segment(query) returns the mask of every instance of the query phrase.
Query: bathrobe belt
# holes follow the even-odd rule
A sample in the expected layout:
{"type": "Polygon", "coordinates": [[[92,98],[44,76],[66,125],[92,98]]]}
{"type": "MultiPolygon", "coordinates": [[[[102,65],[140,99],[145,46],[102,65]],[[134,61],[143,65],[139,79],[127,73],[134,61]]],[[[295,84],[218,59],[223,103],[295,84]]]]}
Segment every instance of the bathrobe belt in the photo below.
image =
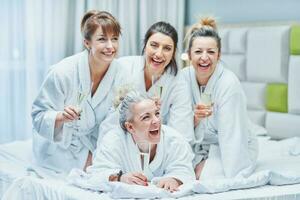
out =
{"type": "Polygon", "coordinates": [[[69,149],[71,152],[72,156],[76,157],[76,154],[78,154],[84,146],[85,147],[90,151],[93,152],[96,148],[96,142],[94,144],[90,141],[94,141],[98,141],[97,140],[96,136],[93,135],[94,131],[98,128],[98,124],[96,124],[93,128],[83,131],[80,132],[80,134],[73,134],[72,137],[71,141],[72,140],[70,144],[69,149]]]}

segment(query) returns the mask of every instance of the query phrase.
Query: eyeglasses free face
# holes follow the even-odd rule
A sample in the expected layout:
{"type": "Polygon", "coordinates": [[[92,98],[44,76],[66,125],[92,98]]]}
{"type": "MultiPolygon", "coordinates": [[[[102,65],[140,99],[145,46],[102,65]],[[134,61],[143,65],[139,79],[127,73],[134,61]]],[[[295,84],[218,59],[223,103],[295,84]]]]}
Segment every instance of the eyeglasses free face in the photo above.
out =
{"type": "Polygon", "coordinates": [[[192,46],[189,52],[189,57],[193,66],[194,67],[197,74],[197,79],[201,86],[202,85],[206,85],[209,79],[213,73],[215,69],[220,58],[220,54],[219,50],[217,46],[217,43],[214,38],[208,37],[198,37],[193,40],[192,46]]]}

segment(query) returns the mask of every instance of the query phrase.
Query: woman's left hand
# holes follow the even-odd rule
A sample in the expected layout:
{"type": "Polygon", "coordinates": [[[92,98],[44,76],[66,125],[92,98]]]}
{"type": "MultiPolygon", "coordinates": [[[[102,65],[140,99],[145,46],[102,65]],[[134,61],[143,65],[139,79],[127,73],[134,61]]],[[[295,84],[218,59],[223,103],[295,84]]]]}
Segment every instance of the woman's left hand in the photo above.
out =
{"type": "Polygon", "coordinates": [[[170,192],[178,191],[178,187],[183,183],[179,180],[174,178],[167,177],[169,178],[164,178],[159,181],[157,185],[157,187],[162,188],[170,192]]]}

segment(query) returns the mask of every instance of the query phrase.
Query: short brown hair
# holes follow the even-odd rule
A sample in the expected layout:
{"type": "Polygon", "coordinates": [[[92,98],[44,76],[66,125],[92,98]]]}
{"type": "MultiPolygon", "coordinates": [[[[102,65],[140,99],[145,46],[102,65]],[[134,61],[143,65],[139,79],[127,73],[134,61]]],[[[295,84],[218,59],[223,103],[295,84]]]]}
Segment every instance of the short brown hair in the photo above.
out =
{"type": "Polygon", "coordinates": [[[109,12],[103,11],[91,10],[86,13],[83,17],[81,23],[81,31],[83,38],[87,40],[91,40],[91,37],[95,32],[100,25],[105,35],[109,32],[114,34],[118,37],[121,33],[121,28],[119,23],[109,12]]]}

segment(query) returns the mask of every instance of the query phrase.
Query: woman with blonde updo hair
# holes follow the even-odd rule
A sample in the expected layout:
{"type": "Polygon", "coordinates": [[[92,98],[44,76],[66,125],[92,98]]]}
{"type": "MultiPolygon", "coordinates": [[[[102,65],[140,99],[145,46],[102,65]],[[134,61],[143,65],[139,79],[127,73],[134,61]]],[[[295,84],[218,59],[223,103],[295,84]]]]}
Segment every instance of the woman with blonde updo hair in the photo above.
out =
{"type": "Polygon", "coordinates": [[[117,74],[119,65],[115,58],[118,51],[121,29],[118,21],[109,13],[105,11],[98,11],[94,10],[86,13],[83,17],[81,23],[81,29],[85,50],[82,52],[64,59],[58,63],[52,66],[41,87],[40,91],[33,104],[32,109],[32,117],[34,129],[33,138],[33,149],[36,163],[40,165],[54,170],[60,172],[68,173],[71,168],[78,168],[85,169],[92,161],[92,155],[97,143],[99,125],[105,118],[109,109],[113,103],[113,97],[114,85],[119,79],[117,74]]]}
{"type": "Polygon", "coordinates": [[[179,186],[183,184],[195,180],[195,176],[192,165],[193,155],[189,144],[179,132],[172,128],[166,125],[162,125],[160,109],[154,99],[145,93],[138,92],[137,90],[129,90],[125,89],[119,94],[118,109],[119,115],[117,121],[119,121],[120,126],[110,130],[104,136],[102,140],[102,144],[97,150],[92,166],[88,167],[87,171],[90,175],[86,182],[94,189],[104,183],[117,181],[129,184],[146,186],[150,183],[171,192],[177,191],[179,186]]]}
{"type": "Polygon", "coordinates": [[[208,179],[215,177],[220,177],[249,176],[254,170],[257,157],[257,142],[254,137],[252,125],[247,115],[246,101],[246,97],[241,86],[240,82],[234,73],[227,69],[220,63],[221,51],[221,39],[217,31],[216,21],[212,18],[202,18],[200,22],[192,26],[186,37],[188,40],[188,55],[192,66],[187,67],[181,71],[180,78],[189,83],[189,91],[192,97],[194,108],[194,128],[196,141],[193,142],[192,147],[195,154],[194,162],[196,177],[201,180],[208,179]]]}

